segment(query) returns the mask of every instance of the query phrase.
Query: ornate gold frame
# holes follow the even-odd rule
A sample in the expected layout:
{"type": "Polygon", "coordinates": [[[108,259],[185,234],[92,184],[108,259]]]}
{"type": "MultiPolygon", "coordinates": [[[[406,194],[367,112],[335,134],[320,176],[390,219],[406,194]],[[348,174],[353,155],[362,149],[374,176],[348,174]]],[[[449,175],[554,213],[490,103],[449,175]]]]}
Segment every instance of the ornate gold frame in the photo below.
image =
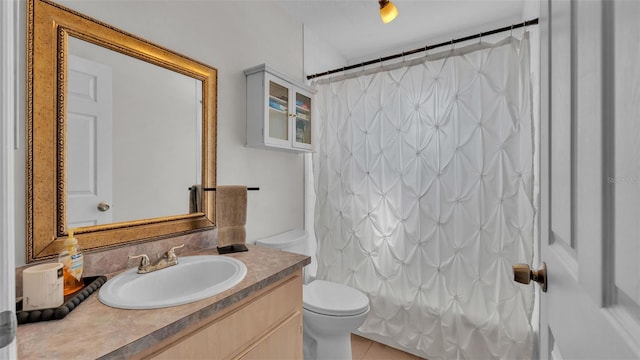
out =
{"type": "MultiPolygon", "coordinates": [[[[69,35],[83,40],[171,70],[202,81],[203,87],[202,187],[216,187],[216,123],[217,101],[217,70],[211,67],[79,13],[47,0],[29,0],[27,15],[27,74],[26,215],[27,263],[52,258],[62,250],[62,243],[68,232],[66,226],[66,181],[65,161],[66,125],[65,121],[66,67],[66,56],[69,35]]],[[[75,233],[82,248],[88,250],[112,247],[135,241],[145,241],[183,234],[214,227],[215,208],[214,195],[205,191],[202,195],[203,212],[174,216],[78,228],[75,233]]]]}

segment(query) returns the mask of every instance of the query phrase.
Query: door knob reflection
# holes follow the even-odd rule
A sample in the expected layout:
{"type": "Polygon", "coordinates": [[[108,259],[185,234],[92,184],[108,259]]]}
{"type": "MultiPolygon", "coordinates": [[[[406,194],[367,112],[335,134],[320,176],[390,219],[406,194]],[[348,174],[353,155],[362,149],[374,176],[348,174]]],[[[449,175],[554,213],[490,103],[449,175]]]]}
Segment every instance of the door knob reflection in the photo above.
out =
{"type": "Polygon", "coordinates": [[[97,207],[98,210],[104,212],[108,211],[110,209],[110,205],[108,203],[104,202],[100,202],[97,207]]]}

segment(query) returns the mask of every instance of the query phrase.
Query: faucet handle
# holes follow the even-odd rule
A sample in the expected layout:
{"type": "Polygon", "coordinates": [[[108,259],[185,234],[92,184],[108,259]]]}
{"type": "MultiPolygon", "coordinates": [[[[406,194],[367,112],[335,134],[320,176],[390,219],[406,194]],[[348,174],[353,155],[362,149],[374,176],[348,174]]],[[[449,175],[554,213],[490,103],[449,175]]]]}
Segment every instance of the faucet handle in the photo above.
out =
{"type": "Polygon", "coordinates": [[[137,267],[140,269],[146,267],[150,265],[150,261],[148,256],[145,254],[138,254],[140,255],[128,256],[129,259],[140,258],[141,258],[140,265],[137,267]]]}
{"type": "Polygon", "coordinates": [[[182,245],[175,246],[170,248],[166,253],[167,258],[170,260],[178,259],[175,253],[175,250],[181,248],[185,246],[185,244],[180,244],[182,245]]]}

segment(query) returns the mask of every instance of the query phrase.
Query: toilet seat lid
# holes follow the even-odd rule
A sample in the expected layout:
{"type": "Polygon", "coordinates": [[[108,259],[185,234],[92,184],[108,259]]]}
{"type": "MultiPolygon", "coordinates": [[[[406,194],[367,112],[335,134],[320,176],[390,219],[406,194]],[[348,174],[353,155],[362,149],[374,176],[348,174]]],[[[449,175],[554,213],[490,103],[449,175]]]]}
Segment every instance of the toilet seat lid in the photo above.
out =
{"type": "Polygon", "coordinates": [[[361,314],[368,310],[369,304],[369,300],[367,296],[358,290],[342,284],[323,280],[315,280],[310,283],[303,286],[303,307],[308,310],[321,314],[333,316],[349,316],[361,314]]]}

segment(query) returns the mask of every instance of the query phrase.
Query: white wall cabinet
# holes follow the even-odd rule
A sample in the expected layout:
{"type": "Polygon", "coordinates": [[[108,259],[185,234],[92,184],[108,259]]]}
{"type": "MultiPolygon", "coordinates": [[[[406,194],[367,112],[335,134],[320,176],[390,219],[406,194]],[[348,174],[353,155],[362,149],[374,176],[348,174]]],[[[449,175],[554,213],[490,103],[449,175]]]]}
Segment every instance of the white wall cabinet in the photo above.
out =
{"type": "Polygon", "coordinates": [[[247,91],[247,146],[251,147],[268,148],[297,152],[309,152],[313,150],[312,136],[313,132],[312,111],[314,90],[307,86],[279,73],[266,65],[262,64],[245,70],[247,91]]]}

